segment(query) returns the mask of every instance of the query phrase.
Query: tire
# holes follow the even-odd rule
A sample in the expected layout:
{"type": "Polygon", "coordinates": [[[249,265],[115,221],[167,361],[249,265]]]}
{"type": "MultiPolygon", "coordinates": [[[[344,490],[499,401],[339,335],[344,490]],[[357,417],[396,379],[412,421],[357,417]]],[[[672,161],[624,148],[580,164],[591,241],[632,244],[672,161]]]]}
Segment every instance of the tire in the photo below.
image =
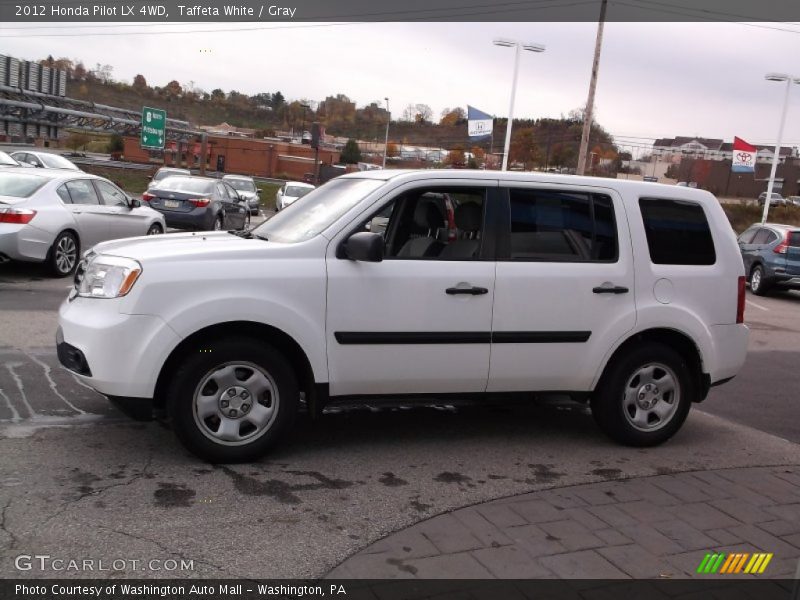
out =
{"type": "Polygon", "coordinates": [[[148,229],[146,233],[146,235],[150,236],[151,235],[156,235],[163,234],[164,232],[160,224],[156,223],[153,223],[148,229]]]}
{"type": "Polygon", "coordinates": [[[213,230],[215,231],[219,231],[223,230],[224,226],[224,219],[223,215],[219,214],[215,219],[213,226],[213,230]]]}
{"type": "Polygon", "coordinates": [[[753,294],[761,296],[766,295],[770,288],[769,283],[764,274],[764,270],[761,265],[757,265],[752,268],[750,279],[750,289],[753,294]]]}
{"type": "Polygon", "coordinates": [[[211,463],[230,463],[254,460],[264,455],[292,426],[299,406],[299,390],[294,370],[281,353],[271,346],[246,337],[233,337],[203,343],[187,356],[177,369],[169,390],[167,406],[177,437],[190,452],[211,463]],[[257,396],[261,399],[256,403],[248,404],[247,400],[257,396]],[[228,410],[232,411],[231,415],[223,414],[228,410]]]}
{"type": "Polygon", "coordinates": [[[69,231],[64,231],[57,236],[49,252],[47,260],[49,269],[55,277],[66,277],[72,274],[77,266],[80,258],[80,244],[79,240],[75,234],[69,231]]]}
{"type": "Polygon", "coordinates": [[[655,342],[646,342],[629,349],[608,366],[591,400],[592,414],[600,429],[615,441],[625,445],[643,447],[659,445],[669,439],[680,429],[698,392],[696,381],[686,360],[669,346],[655,342]]]}
{"type": "Polygon", "coordinates": [[[242,229],[242,230],[246,230],[250,228],[251,220],[251,216],[249,212],[249,210],[246,214],[242,229]]]}

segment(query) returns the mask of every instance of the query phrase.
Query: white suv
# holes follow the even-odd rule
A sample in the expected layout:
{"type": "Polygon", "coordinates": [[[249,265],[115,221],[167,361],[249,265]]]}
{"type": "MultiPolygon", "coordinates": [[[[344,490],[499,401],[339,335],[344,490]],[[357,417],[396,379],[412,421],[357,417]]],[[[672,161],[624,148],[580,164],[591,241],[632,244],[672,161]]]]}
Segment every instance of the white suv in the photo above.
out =
{"type": "Polygon", "coordinates": [[[683,424],[692,403],[704,400],[710,386],[726,382],[737,373],[745,360],[748,330],[743,323],[744,269],[736,238],[716,198],[706,191],[640,182],[531,173],[380,170],[342,176],[315,190],[250,232],[189,233],[114,241],[97,245],[81,264],[74,289],[61,307],[57,338],[60,361],[81,379],[133,415],[151,418],[154,409],[166,410],[181,441],[195,454],[212,461],[250,460],[264,453],[291,425],[302,402],[314,416],[330,401],[408,396],[472,398],[567,391],[577,400],[589,403],[599,426],[617,442],[641,446],[662,443],[683,424]],[[450,199],[447,211],[437,198],[450,199]]]}

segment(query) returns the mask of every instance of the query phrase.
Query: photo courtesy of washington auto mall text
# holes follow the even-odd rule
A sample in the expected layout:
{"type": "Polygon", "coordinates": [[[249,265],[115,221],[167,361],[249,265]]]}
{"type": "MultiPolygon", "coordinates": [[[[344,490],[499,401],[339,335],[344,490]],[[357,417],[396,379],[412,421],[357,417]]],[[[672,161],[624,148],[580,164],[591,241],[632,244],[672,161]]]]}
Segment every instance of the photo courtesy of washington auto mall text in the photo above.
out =
{"type": "Polygon", "coordinates": [[[779,0],[101,0],[0,0],[0,600],[245,600],[319,598],[361,600],[696,600],[800,600],[800,427],[797,408],[800,340],[800,2],[779,0]]]}

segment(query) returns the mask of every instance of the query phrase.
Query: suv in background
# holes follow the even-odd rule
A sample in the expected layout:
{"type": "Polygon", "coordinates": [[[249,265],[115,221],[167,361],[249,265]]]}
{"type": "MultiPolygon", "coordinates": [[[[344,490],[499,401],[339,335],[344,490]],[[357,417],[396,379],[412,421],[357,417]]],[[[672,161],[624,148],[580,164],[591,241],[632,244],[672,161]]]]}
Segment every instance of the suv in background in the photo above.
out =
{"type": "Polygon", "coordinates": [[[84,260],[77,283],[59,312],[58,355],[75,376],[135,416],[150,418],[154,408],[165,409],[180,440],[195,454],[213,462],[244,461],[261,456],[290,429],[302,403],[315,415],[328,403],[368,398],[377,403],[408,396],[420,398],[514,398],[562,393],[589,404],[596,422],[613,440],[637,447],[662,443],[679,431],[693,403],[703,401],[710,387],[735,377],[745,361],[749,329],[744,325],[745,276],[735,237],[718,199],[702,190],[632,181],[544,174],[453,170],[379,171],[346,174],[304,196],[301,208],[282,211],[246,234],[180,234],[100,243],[84,260]],[[455,236],[439,235],[449,222],[436,200],[445,196],[454,210],[455,236]],[[371,231],[376,216],[388,219],[380,231],[371,231]]]}
{"type": "Polygon", "coordinates": [[[739,236],[738,241],[751,291],[757,295],[764,295],[775,287],[790,289],[800,289],[800,227],[781,224],[768,223],[762,224],[758,223],[751,226],[739,236]]]}
{"type": "Polygon", "coordinates": [[[147,186],[148,190],[162,180],[171,176],[191,176],[190,170],[181,168],[167,167],[160,167],[151,178],[147,186]]]}
{"type": "MultiPolygon", "coordinates": [[[[781,206],[786,205],[787,201],[778,193],[773,192],[771,196],[770,202],[770,206],[781,206]]],[[[762,192],[758,197],[758,201],[759,205],[763,206],[766,198],[767,194],[766,192],[762,192]]]]}

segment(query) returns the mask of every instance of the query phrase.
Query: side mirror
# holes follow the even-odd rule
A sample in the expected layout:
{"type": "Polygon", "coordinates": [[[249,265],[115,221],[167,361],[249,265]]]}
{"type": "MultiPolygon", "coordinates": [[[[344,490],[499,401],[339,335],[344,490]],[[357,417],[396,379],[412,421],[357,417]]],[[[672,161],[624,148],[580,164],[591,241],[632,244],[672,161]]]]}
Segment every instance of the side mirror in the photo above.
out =
{"type": "Polygon", "coordinates": [[[142,202],[138,199],[132,198],[127,199],[129,200],[128,204],[131,209],[140,207],[142,202]]]}
{"type": "Polygon", "coordinates": [[[351,260],[369,262],[382,262],[384,255],[384,241],[382,236],[378,234],[369,232],[361,232],[353,234],[349,237],[345,244],[345,256],[351,260]]]}

